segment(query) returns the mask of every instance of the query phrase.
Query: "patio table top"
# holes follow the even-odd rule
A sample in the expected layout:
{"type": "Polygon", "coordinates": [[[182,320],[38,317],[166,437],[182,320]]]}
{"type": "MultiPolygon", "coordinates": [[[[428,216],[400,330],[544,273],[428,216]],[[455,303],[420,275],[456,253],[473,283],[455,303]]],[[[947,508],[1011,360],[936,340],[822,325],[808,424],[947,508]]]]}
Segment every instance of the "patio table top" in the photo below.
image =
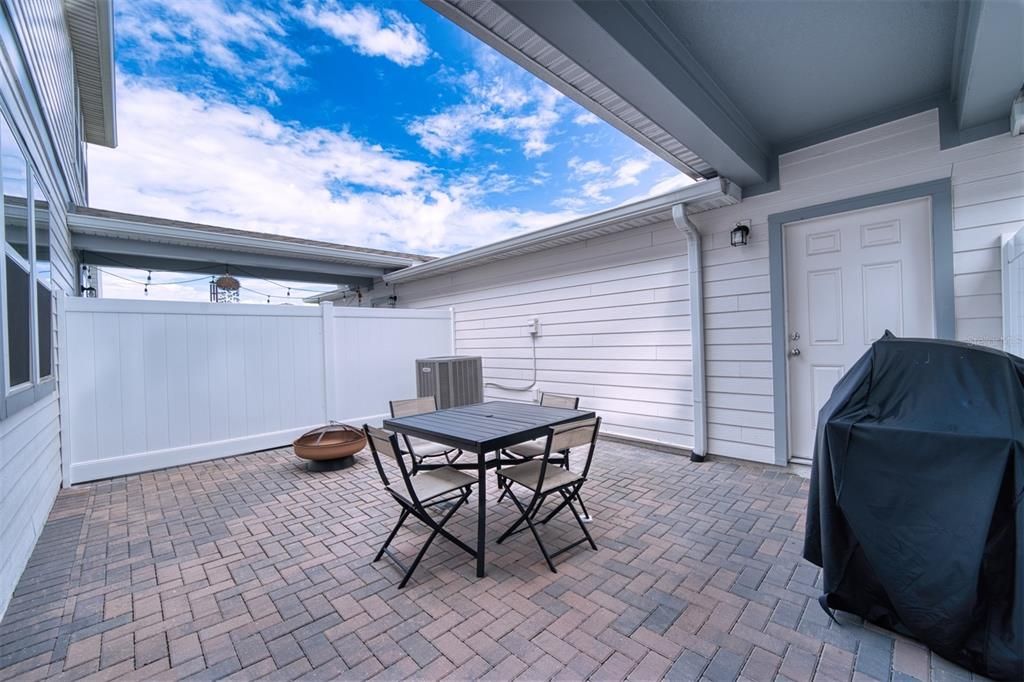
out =
{"type": "Polygon", "coordinates": [[[384,428],[472,452],[483,454],[521,443],[545,435],[551,426],[594,417],[594,411],[547,407],[535,404],[500,401],[489,401],[482,403],[451,408],[422,414],[383,420],[384,428]]]}

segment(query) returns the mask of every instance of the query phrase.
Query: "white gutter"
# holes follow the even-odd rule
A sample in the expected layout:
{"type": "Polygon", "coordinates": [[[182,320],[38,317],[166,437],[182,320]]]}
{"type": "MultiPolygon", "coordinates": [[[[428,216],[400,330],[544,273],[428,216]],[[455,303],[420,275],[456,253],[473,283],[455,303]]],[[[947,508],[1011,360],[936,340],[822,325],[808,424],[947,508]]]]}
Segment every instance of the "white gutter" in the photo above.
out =
{"type": "Polygon", "coordinates": [[[725,178],[713,178],[655,197],[624,205],[551,227],[531,232],[417,265],[384,275],[384,281],[390,283],[406,282],[468,267],[485,262],[530,253],[561,243],[587,237],[588,233],[602,230],[629,229],[627,222],[656,214],[667,214],[675,204],[687,204],[690,208],[707,210],[740,202],[740,189],[725,178]]]}
{"type": "Polygon", "coordinates": [[[672,206],[672,217],[676,227],[686,235],[688,263],[691,330],[692,388],[693,401],[694,444],[691,453],[691,461],[702,462],[707,454],[707,423],[704,345],[704,336],[702,250],[700,231],[689,218],[686,204],[680,203],[672,206]]]}

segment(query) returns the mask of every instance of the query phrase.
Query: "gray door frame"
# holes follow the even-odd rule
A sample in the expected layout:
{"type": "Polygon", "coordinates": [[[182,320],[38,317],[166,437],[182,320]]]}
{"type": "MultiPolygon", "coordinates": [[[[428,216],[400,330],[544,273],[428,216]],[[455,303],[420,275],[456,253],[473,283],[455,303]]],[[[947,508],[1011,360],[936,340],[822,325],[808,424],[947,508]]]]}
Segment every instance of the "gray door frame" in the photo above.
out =
{"type": "Polygon", "coordinates": [[[936,338],[951,339],[955,338],[955,320],[953,262],[953,228],[951,178],[937,180],[801,208],[769,215],[769,259],[774,421],[775,464],[786,465],[789,457],[788,410],[788,374],[786,350],[787,305],[785,287],[784,226],[789,223],[926,197],[931,199],[933,293],[936,338]]]}

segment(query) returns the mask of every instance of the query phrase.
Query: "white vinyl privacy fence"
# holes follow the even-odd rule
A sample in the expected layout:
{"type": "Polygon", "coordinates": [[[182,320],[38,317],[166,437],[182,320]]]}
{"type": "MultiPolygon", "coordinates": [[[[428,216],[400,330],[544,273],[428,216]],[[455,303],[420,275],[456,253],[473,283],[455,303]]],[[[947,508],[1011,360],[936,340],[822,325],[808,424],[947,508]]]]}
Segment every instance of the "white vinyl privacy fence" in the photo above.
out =
{"type": "Polygon", "coordinates": [[[1004,350],[1024,357],[1024,227],[1013,236],[1005,240],[1003,246],[1003,330],[1004,350]]]}
{"type": "Polygon", "coordinates": [[[451,353],[451,315],[446,311],[312,307],[180,303],[72,298],[66,300],[66,372],[61,390],[66,483],[83,482],[286,445],[303,432],[332,419],[357,425],[380,419],[388,410],[388,400],[415,396],[415,358],[451,353]]]}

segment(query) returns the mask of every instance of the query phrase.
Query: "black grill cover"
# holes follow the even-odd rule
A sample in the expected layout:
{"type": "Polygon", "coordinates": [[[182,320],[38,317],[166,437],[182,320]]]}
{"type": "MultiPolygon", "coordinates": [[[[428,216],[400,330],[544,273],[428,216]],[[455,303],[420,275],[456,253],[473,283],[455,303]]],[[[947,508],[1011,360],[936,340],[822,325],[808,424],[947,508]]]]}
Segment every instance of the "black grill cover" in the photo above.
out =
{"type": "Polygon", "coordinates": [[[819,413],[803,557],[823,568],[823,605],[859,615],[872,623],[915,637],[940,655],[978,673],[1005,680],[1024,680],[1024,360],[1006,353],[954,342],[896,338],[887,333],[845,375],[819,413]]]}

